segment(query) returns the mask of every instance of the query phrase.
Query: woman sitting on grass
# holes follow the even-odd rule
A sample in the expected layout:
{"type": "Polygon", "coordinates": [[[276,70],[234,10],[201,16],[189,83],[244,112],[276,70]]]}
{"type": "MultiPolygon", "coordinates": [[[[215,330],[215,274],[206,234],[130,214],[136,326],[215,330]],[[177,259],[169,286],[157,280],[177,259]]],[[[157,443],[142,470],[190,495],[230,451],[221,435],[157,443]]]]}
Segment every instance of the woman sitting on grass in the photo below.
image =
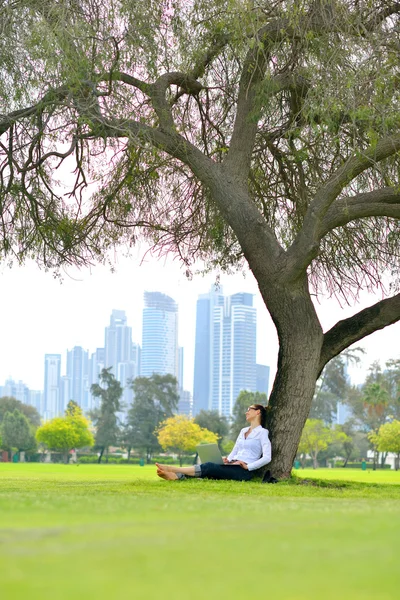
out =
{"type": "Polygon", "coordinates": [[[271,445],[268,435],[268,431],[265,427],[266,421],[266,408],[259,403],[248,407],[246,411],[246,419],[250,425],[241,430],[232,451],[227,458],[225,456],[223,465],[209,462],[188,467],[178,467],[156,463],[158,476],[166,480],[176,480],[185,478],[185,476],[202,478],[247,481],[251,479],[255,471],[269,463],[271,459],[271,445]]]}

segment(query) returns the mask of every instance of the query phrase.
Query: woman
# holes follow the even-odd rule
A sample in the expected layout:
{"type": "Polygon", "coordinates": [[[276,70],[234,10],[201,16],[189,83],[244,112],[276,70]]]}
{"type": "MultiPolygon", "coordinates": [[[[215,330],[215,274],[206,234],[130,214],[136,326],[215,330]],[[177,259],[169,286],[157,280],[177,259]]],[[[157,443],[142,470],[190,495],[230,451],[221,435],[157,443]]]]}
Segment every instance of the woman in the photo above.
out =
{"type": "Polygon", "coordinates": [[[246,419],[250,426],[242,429],[236,441],[234,448],[227,458],[223,458],[224,464],[207,463],[186,467],[178,467],[156,463],[158,476],[167,480],[175,480],[185,478],[185,476],[215,479],[222,479],[246,481],[251,479],[255,470],[268,464],[271,459],[271,445],[268,435],[268,431],[265,427],[266,421],[266,408],[260,404],[255,404],[248,407],[246,411],[246,419]]]}

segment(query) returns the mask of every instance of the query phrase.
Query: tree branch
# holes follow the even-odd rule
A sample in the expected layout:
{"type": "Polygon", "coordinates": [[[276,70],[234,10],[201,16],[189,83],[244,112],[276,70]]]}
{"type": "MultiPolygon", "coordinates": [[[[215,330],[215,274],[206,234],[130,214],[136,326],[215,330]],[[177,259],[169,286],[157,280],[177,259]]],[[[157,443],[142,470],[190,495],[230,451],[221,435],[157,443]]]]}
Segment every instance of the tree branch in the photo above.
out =
{"type": "Polygon", "coordinates": [[[7,131],[16,123],[21,120],[43,111],[46,106],[65,100],[68,96],[68,90],[65,86],[55,89],[51,89],[35,104],[25,108],[14,111],[5,115],[0,115],[0,135],[4,134],[7,131]]]}
{"type": "Polygon", "coordinates": [[[340,321],[333,327],[325,333],[321,352],[320,371],[324,368],[325,364],[349,346],[376,331],[397,322],[400,318],[400,293],[390,298],[385,299],[363,310],[349,318],[340,321]]]}
{"type": "Polygon", "coordinates": [[[383,139],[375,145],[370,147],[363,152],[359,152],[349,159],[338,169],[332,175],[324,185],[320,187],[309,206],[303,222],[303,227],[287,253],[288,262],[285,277],[294,280],[303,274],[313,259],[317,256],[322,235],[322,229],[321,225],[330,207],[345,187],[359,175],[379,162],[395,154],[400,151],[400,133],[383,139]]]}
{"type": "Polygon", "coordinates": [[[324,237],[327,233],[333,229],[344,225],[351,221],[361,218],[383,216],[400,219],[400,194],[397,188],[389,187],[366,193],[339,199],[333,203],[322,221],[319,233],[320,238],[324,237]]]}

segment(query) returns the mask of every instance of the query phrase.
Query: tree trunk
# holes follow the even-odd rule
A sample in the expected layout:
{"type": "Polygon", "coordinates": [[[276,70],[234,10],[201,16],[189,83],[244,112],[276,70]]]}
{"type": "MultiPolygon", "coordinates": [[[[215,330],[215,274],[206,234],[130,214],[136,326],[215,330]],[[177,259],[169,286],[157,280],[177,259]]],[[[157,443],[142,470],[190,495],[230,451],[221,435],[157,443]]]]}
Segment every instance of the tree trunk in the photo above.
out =
{"type": "Polygon", "coordinates": [[[130,461],[131,447],[128,447],[128,453],[127,462],[129,463],[130,461]]]}
{"type": "Polygon", "coordinates": [[[68,464],[69,462],[69,451],[67,451],[63,453],[63,458],[64,464],[68,464]]]}
{"type": "Polygon", "coordinates": [[[98,464],[102,463],[101,462],[104,451],[104,446],[101,450],[98,460],[98,464]]]}
{"type": "Polygon", "coordinates": [[[289,477],[297,451],[304,424],[308,417],[320,368],[320,362],[323,333],[308,292],[307,283],[303,281],[290,291],[271,290],[271,297],[268,291],[263,295],[276,326],[280,344],[277,372],[269,402],[268,423],[272,446],[272,460],[269,467],[273,476],[278,479],[289,477]]]}

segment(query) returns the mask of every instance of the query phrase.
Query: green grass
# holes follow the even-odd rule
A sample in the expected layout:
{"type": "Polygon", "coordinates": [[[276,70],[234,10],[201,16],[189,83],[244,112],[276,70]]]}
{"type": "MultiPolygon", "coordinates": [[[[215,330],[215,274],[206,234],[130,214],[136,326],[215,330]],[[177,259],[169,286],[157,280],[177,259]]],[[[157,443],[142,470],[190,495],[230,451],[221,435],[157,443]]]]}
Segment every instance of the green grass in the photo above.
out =
{"type": "Polygon", "coordinates": [[[263,596],[276,600],[397,599],[400,594],[399,558],[400,542],[400,474],[392,472],[364,474],[355,470],[299,470],[294,482],[263,486],[258,482],[219,482],[196,480],[169,483],[157,479],[153,467],[80,465],[0,464],[0,599],[5,600],[51,600],[101,600],[179,598],[220,600],[263,596]],[[312,478],[321,478],[329,487],[309,483],[312,478]]]}

